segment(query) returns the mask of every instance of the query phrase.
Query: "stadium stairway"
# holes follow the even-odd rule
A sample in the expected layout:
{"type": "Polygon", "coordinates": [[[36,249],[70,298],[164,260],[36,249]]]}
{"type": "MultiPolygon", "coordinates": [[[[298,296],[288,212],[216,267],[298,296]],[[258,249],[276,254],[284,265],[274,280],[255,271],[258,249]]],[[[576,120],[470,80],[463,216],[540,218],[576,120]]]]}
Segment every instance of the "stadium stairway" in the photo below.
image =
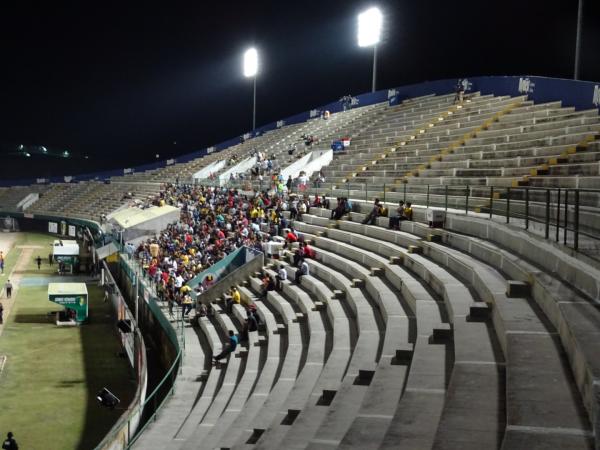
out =
{"type": "MultiPolygon", "coordinates": [[[[488,306],[470,304],[469,311],[478,315],[490,307],[495,332],[506,357],[506,395],[507,421],[502,448],[531,448],[532,442],[537,444],[559,442],[569,448],[591,448],[592,435],[584,404],[592,418],[594,409],[590,395],[591,385],[582,385],[581,367],[569,367],[569,359],[573,364],[583,357],[573,353],[573,341],[566,336],[575,331],[574,326],[567,334],[555,316],[553,322],[541,312],[549,309],[547,297],[545,307],[540,295],[535,296],[535,289],[518,293],[518,284],[496,271],[493,267],[507,268],[496,259],[488,254],[490,266],[481,261],[483,251],[475,246],[471,237],[437,230],[433,233],[450,245],[460,241],[459,251],[437,243],[424,240],[432,234],[432,230],[418,223],[402,222],[403,230],[416,234],[411,241],[406,239],[405,234],[350,222],[341,221],[339,225],[341,229],[327,228],[320,230],[328,238],[314,237],[318,254],[325,239],[345,240],[355,246],[381,250],[386,241],[404,240],[404,245],[414,245],[398,257],[404,265],[421,257],[417,252],[461,275],[462,279],[471,280],[471,287],[488,306]],[[574,388],[576,384],[581,386],[584,400],[574,388]],[[542,400],[544,412],[537,406],[542,400]],[[538,378],[545,371],[546,377],[538,378]],[[564,346],[560,345],[559,334],[564,346]]],[[[452,329],[454,336],[456,358],[449,387],[450,391],[435,442],[435,448],[463,448],[467,443],[464,434],[486,418],[479,401],[475,401],[476,408],[466,410],[481,411],[477,419],[464,420],[465,409],[460,407],[460,396],[473,402],[473,386],[480,388],[486,384],[477,383],[461,391],[459,380],[467,385],[472,376],[468,370],[488,370],[483,379],[503,378],[497,375],[503,366],[501,358],[492,364],[484,359],[479,363],[471,359],[473,355],[483,355],[479,350],[468,356],[464,364],[459,363],[457,340],[457,320],[455,315],[452,329]]],[[[390,448],[398,448],[403,427],[390,427],[388,434],[390,448]]],[[[316,223],[325,224],[319,216],[304,215],[303,220],[316,223]]],[[[580,326],[577,331],[580,338],[591,331],[592,327],[580,326]]],[[[580,297],[577,302],[564,302],[581,310],[585,304],[580,297]]],[[[551,284],[563,294],[570,290],[565,286],[557,286],[555,281],[551,284]]],[[[597,293],[597,284],[587,282],[591,292],[597,293]]],[[[500,406],[496,412],[490,411],[492,417],[500,418],[500,406]]],[[[352,214],[353,221],[362,219],[364,215],[352,214]]],[[[309,225],[311,233],[317,231],[314,224],[309,225]]],[[[458,219],[464,226],[472,222],[458,219]]],[[[304,225],[296,221],[296,226],[301,230],[304,225]]],[[[529,273],[540,273],[529,266],[529,273]]],[[[486,404],[486,397],[482,395],[481,404],[486,404]]],[[[468,339],[471,344],[482,340],[468,339]]],[[[323,215],[328,217],[329,211],[323,211],[323,215]]],[[[588,357],[587,365],[594,364],[588,357]]],[[[428,266],[423,264],[416,272],[428,266]]],[[[500,353],[495,350],[488,355],[500,353]]],[[[477,322],[463,322],[470,325],[477,322]]]]}

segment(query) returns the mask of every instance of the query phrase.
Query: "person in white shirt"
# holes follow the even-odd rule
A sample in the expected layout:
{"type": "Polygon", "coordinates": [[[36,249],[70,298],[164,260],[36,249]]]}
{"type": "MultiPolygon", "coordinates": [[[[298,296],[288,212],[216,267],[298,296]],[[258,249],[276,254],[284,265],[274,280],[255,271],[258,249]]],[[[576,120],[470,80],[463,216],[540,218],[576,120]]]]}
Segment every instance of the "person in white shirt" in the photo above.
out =
{"type": "Polygon", "coordinates": [[[295,282],[300,285],[301,277],[304,276],[309,275],[309,267],[307,262],[303,259],[302,259],[300,263],[300,268],[296,271],[295,278],[295,282]]]}
{"type": "Polygon", "coordinates": [[[184,280],[182,276],[180,275],[178,275],[175,279],[175,287],[179,289],[180,288],[182,287],[184,280]]]}
{"type": "Polygon", "coordinates": [[[282,289],[282,281],[287,280],[287,272],[283,266],[284,265],[280,265],[279,268],[277,278],[277,282],[276,289],[279,291],[283,290],[282,289]]]}

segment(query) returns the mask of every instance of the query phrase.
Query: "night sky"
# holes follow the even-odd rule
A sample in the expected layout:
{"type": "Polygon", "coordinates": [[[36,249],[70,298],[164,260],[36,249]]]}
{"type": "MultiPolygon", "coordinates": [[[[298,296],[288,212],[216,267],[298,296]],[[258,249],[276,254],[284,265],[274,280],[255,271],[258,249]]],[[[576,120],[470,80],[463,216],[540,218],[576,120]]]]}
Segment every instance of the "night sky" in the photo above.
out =
{"type": "MultiPolygon", "coordinates": [[[[213,2],[118,2],[46,2],[41,6],[27,1],[3,2],[0,8],[0,177],[67,175],[152,162],[158,153],[162,159],[197,150],[241,134],[251,129],[252,82],[242,76],[242,53],[249,46],[256,45],[261,59],[257,90],[257,126],[333,101],[348,93],[359,94],[370,90],[372,50],[356,47],[356,15],[367,6],[378,5],[385,15],[384,41],[379,48],[378,89],[430,80],[468,76],[526,74],[570,78],[573,73],[577,0],[462,1],[405,0],[372,2],[348,1],[213,2]],[[67,159],[34,154],[30,159],[14,155],[20,143],[31,149],[43,145],[53,154],[68,150],[72,157],[67,159]]],[[[586,0],[584,11],[581,79],[600,82],[600,1],[586,0]]]]}

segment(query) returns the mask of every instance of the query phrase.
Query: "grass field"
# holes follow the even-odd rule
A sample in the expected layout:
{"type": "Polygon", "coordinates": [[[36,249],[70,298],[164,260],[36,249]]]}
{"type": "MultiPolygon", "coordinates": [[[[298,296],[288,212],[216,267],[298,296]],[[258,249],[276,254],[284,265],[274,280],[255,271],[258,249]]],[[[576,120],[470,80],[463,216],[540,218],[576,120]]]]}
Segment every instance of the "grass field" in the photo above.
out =
{"type": "MultiPolygon", "coordinates": [[[[102,303],[102,290],[94,284],[88,284],[90,321],[80,327],[57,327],[48,313],[62,308],[47,300],[47,286],[39,281],[61,281],[50,268],[47,259],[52,237],[41,234],[21,234],[14,245],[41,245],[42,270],[38,271],[34,258],[39,254],[35,250],[24,270],[20,271],[24,281],[17,294],[15,305],[0,337],[0,355],[7,355],[7,361],[0,377],[0,433],[3,437],[8,430],[13,431],[21,449],[32,450],[44,450],[93,449],[124,411],[119,409],[112,411],[98,406],[95,393],[106,386],[120,398],[125,408],[136,391],[128,361],[117,356],[120,347],[110,313],[110,305],[102,303]],[[29,286],[27,281],[38,281],[29,286]]],[[[12,269],[20,251],[14,248],[7,256],[7,274],[12,269]]]]}
{"type": "MultiPolygon", "coordinates": [[[[4,282],[13,269],[15,263],[23,250],[16,247],[23,246],[38,246],[42,248],[38,249],[35,249],[34,259],[38,254],[42,257],[44,265],[43,265],[49,274],[48,255],[52,250],[52,245],[53,241],[56,237],[47,235],[42,233],[15,233],[16,238],[12,250],[6,254],[4,276],[0,278],[4,282]]],[[[37,269],[37,265],[33,259],[28,263],[28,268],[37,269]]]]}

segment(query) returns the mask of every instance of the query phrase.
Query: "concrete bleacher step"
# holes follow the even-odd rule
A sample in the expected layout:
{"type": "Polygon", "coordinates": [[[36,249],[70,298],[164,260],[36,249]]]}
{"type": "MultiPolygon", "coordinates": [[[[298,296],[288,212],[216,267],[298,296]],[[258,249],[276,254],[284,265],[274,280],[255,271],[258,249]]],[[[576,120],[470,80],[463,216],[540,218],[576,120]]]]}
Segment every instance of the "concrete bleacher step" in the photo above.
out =
{"type": "Polygon", "coordinates": [[[469,313],[468,320],[488,320],[491,316],[491,306],[484,302],[473,302],[469,307],[469,313]]]}
{"type": "Polygon", "coordinates": [[[306,319],[305,323],[311,337],[305,352],[305,362],[294,382],[275,410],[271,409],[255,419],[254,423],[256,428],[268,430],[260,437],[255,448],[270,448],[282,440],[286,432],[285,425],[290,423],[290,417],[296,418],[303,409],[323,370],[326,351],[325,345],[327,332],[324,320],[320,313],[312,311],[313,302],[307,293],[298,286],[288,281],[283,281],[283,294],[298,306],[306,319]],[[288,415],[289,410],[293,413],[288,415]]]}
{"type": "MultiPolygon", "coordinates": [[[[281,344],[279,336],[273,336],[276,325],[276,318],[262,301],[256,301],[257,314],[266,327],[267,335],[261,335],[250,331],[248,346],[262,347],[259,354],[254,356],[254,360],[247,361],[243,376],[229,402],[227,407],[209,432],[202,440],[204,446],[211,448],[224,439],[232,443],[231,429],[235,424],[248,423],[249,418],[258,413],[264,405],[267,398],[275,381],[280,363],[281,344]],[[261,368],[259,363],[264,357],[264,363],[261,368]]],[[[234,313],[237,319],[241,321],[245,316],[245,309],[239,305],[234,305],[234,313]]],[[[252,294],[245,289],[241,289],[242,297],[247,301],[251,301],[252,294]]]]}
{"type": "MultiPolygon", "coordinates": [[[[458,349],[462,349],[459,355],[461,359],[465,359],[473,365],[473,360],[477,361],[477,358],[473,356],[478,353],[474,351],[474,355],[469,355],[463,351],[469,347],[466,346],[472,346],[472,344],[468,343],[465,339],[475,331],[482,337],[476,342],[480,343],[478,345],[482,343],[485,344],[485,339],[488,335],[488,331],[485,330],[485,324],[482,329],[479,324],[475,323],[467,325],[466,317],[468,312],[469,303],[462,302],[461,297],[468,291],[462,291],[462,293],[457,291],[457,297],[456,299],[460,301],[453,307],[457,311],[457,306],[463,305],[464,316],[454,325],[459,325],[459,330],[464,330],[459,332],[459,339],[457,342],[461,344],[458,349]],[[477,329],[470,330],[474,325],[477,329]],[[462,356],[463,352],[466,355],[462,356]]],[[[352,236],[352,241],[353,245],[357,245],[364,248],[373,249],[377,249],[380,251],[385,250],[391,252],[388,254],[393,254],[398,251],[390,247],[391,248],[384,248],[381,243],[375,243],[367,240],[369,238],[361,238],[357,236],[356,237],[352,236]],[[361,243],[362,240],[365,243],[361,243]]],[[[385,230],[379,230],[377,235],[378,239],[378,242],[380,242],[379,239],[392,239],[399,234],[393,231],[385,230]]],[[[361,225],[363,232],[369,232],[377,227],[373,227],[361,225]]],[[[423,258],[419,254],[409,257],[413,259],[406,259],[407,262],[414,260],[416,261],[419,258],[423,258]]],[[[319,240],[317,247],[317,255],[321,251],[319,247],[320,242],[319,240]]],[[[336,233],[340,237],[344,236],[342,231],[336,233]]],[[[433,435],[431,433],[429,437],[429,442],[433,439],[433,435]]],[[[493,356],[488,356],[491,361],[495,361],[493,356]]],[[[436,430],[434,429],[430,429],[432,433],[436,430]]],[[[497,422],[493,425],[497,426],[499,424],[497,422]]],[[[461,317],[458,315],[456,321],[461,317]]],[[[446,323],[445,327],[448,329],[448,325],[446,323]]],[[[497,429],[493,427],[490,429],[494,430],[497,429]]],[[[346,236],[350,239],[350,234],[346,236]]],[[[410,243],[410,238],[406,240],[410,243]]],[[[406,254],[404,258],[409,258],[406,254]]],[[[406,238],[402,235],[402,239],[406,238]]],[[[489,350],[485,352],[489,354],[489,350]]],[[[491,435],[495,435],[492,431],[491,435]]],[[[444,417],[445,413],[441,416],[444,417]]],[[[433,402],[432,406],[435,404],[433,402]]]]}
{"type": "MultiPolygon", "coordinates": [[[[222,380],[220,388],[207,409],[200,421],[193,430],[190,436],[181,444],[180,449],[185,450],[195,448],[198,441],[203,439],[212,431],[214,426],[227,407],[230,400],[237,390],[238,382],[246,384],[252,383],[257,374],[257,370],[251,368],[251,361],[258,363],[258,358],[246,358],[246,367],[240,363],[241,354],[248,355],[251,348],[245,348],[240,345],[228,359],[225,374],[222,380]]],[[[220,309],[219,305],[213,305],[215,312],[214,320],[221,328],[221,335],[226,336],[228,330],[237,330],[231,318],[220,309]]]]}
{"type": "MultiPolygon", "coordinates": [[[[294,311],[290,304],[277,292],[269,292],[263,303],[269,303],[271,309],[278,312],[279,318],[283,323],[276,323],[277,326],[286,324],[288,333],[280,341],[280,350],[270,345],[268,349],[267,362],[278,360],[280,352],[287,341],[287,345],[283,360],[278,366],[278,376],[275,381],[269,377],[261,376],[253,393],[236,420],[235,426],[229,428],[227,432],[219,441],[220,447],[232,447],[237,444],[254,443],[262,436],[267,424],[270,423],[269,417],[274,417],[281,408],[287,396],[295,383],[303,350],[300,325],[294,321],[295,317],[294,311]]],[[[258,308],[263,309],[262,315],[267,316],[260,302],[258,308]]],[[[257,289],[261,286],[257,284],[252,287],[257,289]]],[[[273,377],[277,374],[268,371],[273,377]]],[[[274,322],[269,320],[268,323],[274,322]]]]}
{"type": "Polygon", "coordinates": [[[506,287],[506,295],[509,297],[522,297],[530,295],[531,288],[530,284],[523,281],[515,280],[507,280],[506,287]]]}
{"type": "MultiPolygon", "coordinates": [[[[454,245],[466,252],[476,252],[479,258],[504,267],[510,278],[530,281],[533,285],[530,294],[558,331],[562,345],[569,357],[571,369],[588,413],[592,416],[597,401],[590,395],[593,391],[591,383],[600,376],[600,366],[596,357],[600,346],[597,340],[590,337],[598,331],[597,325],[600,321],[600,314],[590,298],[597,297],[597,283],[591,279],[600,279],[596,270],[588,266],[586,270],[582,270],[581,264],[550,245],[535,239],[524,232],[513,232],[501,226],[492,225],[493,233],[493,242],[461,235],[455,231],[468,231],[470,235],[480,236],[482,223],[474,221],[466,225],[461,219],[452,226],[453,232],[448,232],[448,236],[454,245]],[[515,256],[524,248],[528,249],[523,257],[515,256]],[[578,291],[571,288],[574,283],[578,286],[578,291]],[[530,261],[535,261],[536,265],[532,265],[530,261]]],[[[583,430],[580,434],[585,435],[587,431],[583,430]]]]}
{"type": "Polygon", "coordinates": [[[432,330],[431,341],[433,343],[443,343],[452,340],[453,336],[453,331],[450,323],[441,323],[434,326],[432,330]]]}

